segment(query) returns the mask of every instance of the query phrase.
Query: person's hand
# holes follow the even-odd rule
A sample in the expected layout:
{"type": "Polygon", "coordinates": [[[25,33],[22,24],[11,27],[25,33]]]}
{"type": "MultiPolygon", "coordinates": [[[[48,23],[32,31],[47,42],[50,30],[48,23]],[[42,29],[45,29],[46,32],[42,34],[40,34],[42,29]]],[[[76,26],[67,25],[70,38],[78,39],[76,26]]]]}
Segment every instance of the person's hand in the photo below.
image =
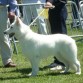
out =
{"type": "Polygon", "coordinates": [[[8,18],[10,19],[10,23],[12,23],[13,22],[15,17],[15,13],[11,12],[8,13],[8,18]]]}
{"type": "Polygon", "coordinates": [[[15,13],[11,12],[8,13],[8,18],[13,20],[15,16],[15,13]]]}
{"type": "Polygon", "coordinates": [[[44,7],[44,8],[48,9],[49,8],[54,8],[55,6],[51,4],[53,3],[47,2],[44,7]]]}

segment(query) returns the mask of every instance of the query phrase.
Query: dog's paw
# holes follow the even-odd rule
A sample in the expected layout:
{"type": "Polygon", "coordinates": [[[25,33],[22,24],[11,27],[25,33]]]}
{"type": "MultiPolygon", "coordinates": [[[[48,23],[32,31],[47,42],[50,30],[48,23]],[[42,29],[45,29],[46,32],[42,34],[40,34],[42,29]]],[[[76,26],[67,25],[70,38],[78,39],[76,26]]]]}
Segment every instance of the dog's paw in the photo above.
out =
{"type": "Polygon", "coordinates": [[[29,77],[32,77],[32,74],[30,73],[25,76],[29,77]]]}
{"type": "Polygon", "coordinates": [[[37,75],[32,75],[34,74],[30,73],[26,76],[29,77],[33,77],[37,75]]]}
{"type": "Polygon", "coordinates": [[[81,73],[82,72],[77,72],[74,74],[80,75],[81,73]]]}
{"type": "Polygon", "coordinates": [[[65,73],[65,71],[60,71],[60,73],[65,73]]]}
{"type": "Polygon", "coordinates": [[[31,77],[33,75],[30,73],[26,76],[31,77]]]}
{"type": "Polygon", "coordinates": [[[67,74],[69,72],[61,71],[59,72],[62,74],[67,74]]]}

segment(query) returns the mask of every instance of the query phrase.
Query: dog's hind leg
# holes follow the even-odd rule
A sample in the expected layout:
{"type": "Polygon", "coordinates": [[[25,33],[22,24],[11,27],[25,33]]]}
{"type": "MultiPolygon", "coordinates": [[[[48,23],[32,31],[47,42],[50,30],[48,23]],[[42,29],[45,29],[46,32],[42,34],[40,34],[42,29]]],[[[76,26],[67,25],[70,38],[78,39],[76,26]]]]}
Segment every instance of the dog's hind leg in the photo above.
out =
{"type": "Polygon", "coordinates": [[[64,56],[63,58],[64,54],[62,56],[59,52],[59,54],[56,58],[63,63],[64,63],[65,67],[65,70],[64,70],[59,73],[67,73],[69,69],[70,66],[68,62],[65,58],[64,56]]]}
{"type": "Polygon", "coordinates": [[[59,61],[63,62],[65,66],[65,70],[64,70],[59,73],[67,73],[69,69],[69,64],[67,60],[59,54],[61,56],[59,57],[60,56],[57,57],[59,61]]]}
{"type": "Polygon", "coordinates": [[[80,75],[81,73],[80,63],[77,59],[75,63],[76,67],[76,74],[80,75]]]}
{"type": "Polygon", "coordinates": [[[65,70],[64,70],[59,73],[67,73],[69,69],[69,65],[65,60],[64,62],[65,66],[65,70]]]}
{"type": "Polygon", "coordinates": [[[71,69],[72,69],[77,72],[75,73],[79,75],[81,74],[80,62],[76,59],[74,59],[74,60],[70,62],[71,69]]]}

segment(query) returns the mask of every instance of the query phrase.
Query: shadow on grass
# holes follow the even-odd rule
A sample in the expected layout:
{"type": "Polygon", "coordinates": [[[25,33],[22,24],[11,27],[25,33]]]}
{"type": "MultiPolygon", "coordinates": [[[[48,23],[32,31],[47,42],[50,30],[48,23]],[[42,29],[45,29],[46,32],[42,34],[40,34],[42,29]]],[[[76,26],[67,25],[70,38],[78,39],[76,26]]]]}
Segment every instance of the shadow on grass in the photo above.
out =
{"type": "Polygon", "coordinates": [[[3,68],[3,66],[0,66],[0,68],[3,68]]]}
{"type": "MultiPolygon", "coordinates": [[[[19,79],[21,78],[21,79],[25,78],[29,78],[28,74],[31,72],[31,68],[20,68],[22,69],[17,68],[14,70],[12,70],[8,72],[5,72],[6,74],[11,73],[9,76],[2,77],[4,76],[0,77],[1,82],[2,81],[7,80],[13,80],[16,79],[14,80],[19,79]],[[20,75],[15,75],[18,73],[22,74],[20,75]],[[12,76],[10,75],[13,74],[12,76]]],[[[52,72],[48,71],[50,72],[45,74],[35,76],[35,77],[39,76],[37,77],[50,76],[54,76],[65,75],[74,74],[69,72],[65,74],[64,74],[57,72],[52,72]]],[[[41,69],[40,67],[40,71],[43,71],[42,67],[41,69]]]]}
{"type": "MultiPolygon", "coordinates": [[[[54,71],[50,70],[49,69],[49,73],[44,74],[47,76],[55,76],[62,75],[66,75],[75,74],[73,72],[61,73],[60,74],[60,70],[52,70],[54,71]],[[51,72],[50,73],[50,71],[51,71],[51,72]]],[[[42,67],[44,68],[40,68],[40,71],[46,70],[50,68],[46,68],[42,67]]]]}
{"type": "Polygon", "coordinates": [[[19,72],[23,74],[26,74],[27,72],[27,74],[31,72],[31,68],[20,68],[22,69],[17,68],[14,70],[10,72],[19,72]]]}
{"type": "Polygon", "coordinates": [[[2,78],[0,77],[1,82],[2,81],[9,80],[19,79],[22,78],[30,78],[27,76],[17,76],[19,77],[14,76],[16,77],[10,77],[2,78]]]}
{"type": "Polygon", "coordinates": [[[31,72],[31,68],[26,68],[20,69],[16,68],[15,70],[12,70],[8,72],[4,72],[7,74],[8,73],[12,73],[13,75],[11,77],[11,75],[3,77],[0,77],[0,80],[4,81],[5,80],[20,79],[21,78],[29,78],[28,74],[31,72]],[[21,75],[17,75],[14,73],[21,73],[21,75]]]}
{"type": "Polygon", "coordinates": [[[52,73],[48,73],[45,75],[50,76],[48,75],[53,76],[64,75],[65,75],[74,74],[70,72],[65,73],[55,72],[57,73],[53,72],[50,72],[52,73]]]}

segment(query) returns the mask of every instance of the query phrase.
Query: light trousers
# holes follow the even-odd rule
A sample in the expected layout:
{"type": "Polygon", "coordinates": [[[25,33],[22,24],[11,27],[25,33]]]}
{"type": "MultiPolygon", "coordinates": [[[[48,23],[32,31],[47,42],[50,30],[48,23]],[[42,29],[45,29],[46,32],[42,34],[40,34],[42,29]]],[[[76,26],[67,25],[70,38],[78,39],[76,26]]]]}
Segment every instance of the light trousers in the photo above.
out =
{"type": "Polygon", "coordinates": [[[9,39],[8,35],[4,35],[4,33],[3,32],[8,28],[7,23],[8,25],[7,20],[8,20],[7,13],[7,9],[4,5],[4,7],[0,7],[0,51],[2,59],[3,65],[5,65],[10,62],[12,61],[11,58],[12,51],[11,48],[9,39]]]}
{"type": "MultiPolygon", "coordinates": [[[[34,5],[32,6],[23,6],[23,22],[28,25],[31,23],[32,17],[33,15],[35,19],[38,15],[38,13],[40,13],[42,9],[42,6],[40,5],[34,5]]],[[[43,17],[41,15],[36,21],[38,28],[38,33],[41,34],[47,34],[47,31],[45,21],[43,17]]],[[[39,3],[38,0],[34,1],[28,0],[22,0],[22,3],[28,4],[29,3],[39,3]]],[[[41,3],[41,2],[40,1],[40,3],[41,3]]]]}

